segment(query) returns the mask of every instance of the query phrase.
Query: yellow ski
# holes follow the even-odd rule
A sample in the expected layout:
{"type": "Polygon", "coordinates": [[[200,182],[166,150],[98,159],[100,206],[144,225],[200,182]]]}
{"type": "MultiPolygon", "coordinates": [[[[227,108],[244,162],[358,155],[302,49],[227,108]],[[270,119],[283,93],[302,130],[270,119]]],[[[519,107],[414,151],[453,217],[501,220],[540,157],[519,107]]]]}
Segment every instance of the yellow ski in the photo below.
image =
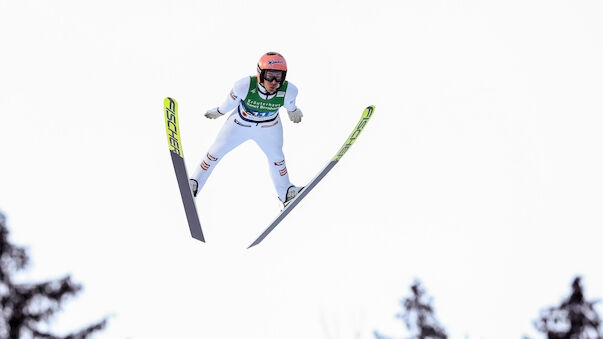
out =
{"type": "Polygon", "coordinates": [[[373,114],[375,107],[373,106],[368,106],[364,111],[360,120],[347,140],[337,153],[320,173],[305,186],[293,200],[283,209],[279,215],[270,225],[248,248],[250,248],[260,243],[292,210],[322,179],[338,162],[353,144],[358,137],[373,114]]]}
{"type": "Polygon", "coordinates": [[[178,106],[175,100],[169,97],[164,99],[164,113],[166,125],[167,135],[170,153],[176,176],[187,219],[191,235],[195,239],[205,242],[193,196],[188,183],[188,176],[183,156],[182,146],[177,111],[178,106]]]}

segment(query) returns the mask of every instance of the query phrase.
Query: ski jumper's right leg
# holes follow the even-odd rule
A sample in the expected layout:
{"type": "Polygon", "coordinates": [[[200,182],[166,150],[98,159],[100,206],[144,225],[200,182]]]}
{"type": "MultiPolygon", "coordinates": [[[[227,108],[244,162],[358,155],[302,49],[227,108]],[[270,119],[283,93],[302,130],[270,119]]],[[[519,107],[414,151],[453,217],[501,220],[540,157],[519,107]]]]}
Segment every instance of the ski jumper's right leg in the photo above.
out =
{"type": "Polygon", "coordinates": [[[243,142],[249,139],[249,131],[250,127],[243,126],[235,123],[236,114],[232,114],[228,118],[205,157],[202,160],[200,164],[195,170],[193,176],[190,178],[197,180],[198,184],[197,192],[200,192],[213,170],[221,159],[230,151],[238,146],[243,142]]]}

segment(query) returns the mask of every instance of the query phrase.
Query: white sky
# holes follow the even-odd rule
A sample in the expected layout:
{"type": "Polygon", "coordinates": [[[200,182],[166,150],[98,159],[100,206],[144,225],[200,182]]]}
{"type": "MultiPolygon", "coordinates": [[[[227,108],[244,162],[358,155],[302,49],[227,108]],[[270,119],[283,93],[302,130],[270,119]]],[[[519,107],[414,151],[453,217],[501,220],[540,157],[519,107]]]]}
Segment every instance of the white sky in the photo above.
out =
{"type": "Polygon", "coordinates": [[[420,278],[433,298],[438,316],[452,338],[506,339],[535,334],[531,324],[543,307],[558,303],[568,292],[573,275],[582,274],[588,297],[603,297],[603,272],[601,268],[603,104],[603,4],[599,1],[177,1],[1,1],[0,6],[0,208],[7,214],[13,242],[27,246],[33,263],[22,279],[49,279],[69,273],[86,289],[67,305],[51,328],[61,333],[113,313],[108,328],[97,338],[282,338],[369,339],[373,330],[399,338],[407,333],[395,315],[414,278],[420,278]],[[288,79],[299,87],[298,104],[305,116],[298,126],[284,119],[286,157],[292,182],[302,185],[327,163],[349,134],[365,106],[376,105],[375,114],[356,143],[337,166],[259,247],[245,250],[280,210],[262,153],[254,143],[243,144],[220,163],[197,201],[207,245],[190,239],[168,151],[162,109],[164,96],[178,99],[183,142],[189,173],[206,151],[225,120],[209,121],[201,113],[221,103],[235,80],[254,73],[258,56],[271,49],[283,53],[289,65],[288,79]]]}

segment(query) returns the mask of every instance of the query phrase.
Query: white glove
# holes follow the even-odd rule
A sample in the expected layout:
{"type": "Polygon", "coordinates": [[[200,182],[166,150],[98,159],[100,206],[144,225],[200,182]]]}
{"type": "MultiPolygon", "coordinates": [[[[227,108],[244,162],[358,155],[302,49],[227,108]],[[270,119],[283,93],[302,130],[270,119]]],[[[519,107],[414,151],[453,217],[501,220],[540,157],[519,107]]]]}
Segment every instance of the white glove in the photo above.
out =
{"type": "Polygon", "coordinates": [[[209,118],[210,119],[215,119],[220,117],[224,115],[223,113],[219,112],[218,106],[209,110],[205,113],[205,117],[209,118]]]}
{"type": "Polygon", "coordinates": [[[301,120],[303,116],[303,115],[302,111],[298,108],[297,108],[293,111],[287,111],[290,119],[292,121],[295,123],[299,123],[301,120]]]}

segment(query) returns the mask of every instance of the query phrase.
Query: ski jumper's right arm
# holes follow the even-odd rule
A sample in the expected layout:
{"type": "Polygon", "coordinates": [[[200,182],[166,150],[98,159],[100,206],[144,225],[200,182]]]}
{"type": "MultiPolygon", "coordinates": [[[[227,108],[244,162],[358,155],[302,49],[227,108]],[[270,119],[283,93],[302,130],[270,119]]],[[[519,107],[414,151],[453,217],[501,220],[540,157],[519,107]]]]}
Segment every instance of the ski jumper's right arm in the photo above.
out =
{"type": "Polygon", "coordinates": [[[248,93],[250,82],[250,77],[246,77],[237,81],[233,86],[229,94],[223,103],[219,106],[215,108],[208,110],[205,116],[212,119],[218,118],[226,113],[231,111],[238,106],[241,101],[245,100],[248,93]]]}

